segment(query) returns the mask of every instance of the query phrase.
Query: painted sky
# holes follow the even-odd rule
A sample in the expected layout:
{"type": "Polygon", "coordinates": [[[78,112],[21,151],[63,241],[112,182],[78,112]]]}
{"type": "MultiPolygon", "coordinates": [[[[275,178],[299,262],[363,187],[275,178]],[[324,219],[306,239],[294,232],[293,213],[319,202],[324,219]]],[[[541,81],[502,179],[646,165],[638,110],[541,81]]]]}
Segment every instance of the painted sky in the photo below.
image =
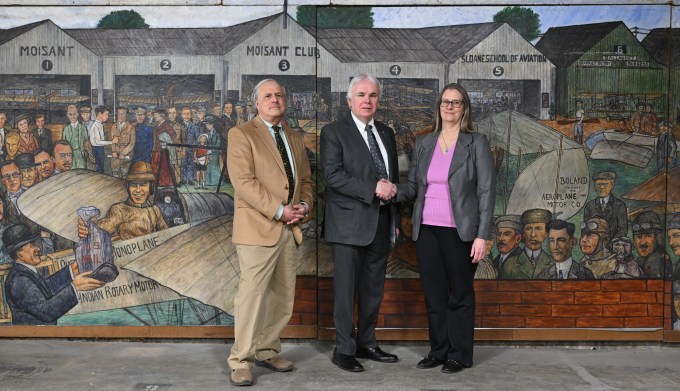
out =
{"type": "MultiPolygon", "coordinates": [[[[43,7],[5,6],[0,9],[0,25],[4,28],[11,28],[46,19],[50,19],[63,28],[94,28],[99,19],[111,11],[133,9],[141,14],[152,28],[169,27],[219,27],[232,25],[280,12],[283,8],[279,6],[201,6],[105,7],[72,6],[68,7],[43,7]]],[[[531,8],[540,15],[541,31],[545,32],[549,27],[622,20],[629,28],[640,27],[639,39],[645,38],[643,34],[653,28],[668,27],[671,23],[671,7],[666,5],[647,6],[543,6],[531,8]]],[[[439,7],[426,7],[374,7],[375,26],[392,28],[463,24],[489,22],[502,7],[493,6],[439,7]]],[[[677,15],[680,11],[674,9],[674,26],[680,26],[677,15]]],[[[289,11],[294,15],[294,8],[289,11]]]]}

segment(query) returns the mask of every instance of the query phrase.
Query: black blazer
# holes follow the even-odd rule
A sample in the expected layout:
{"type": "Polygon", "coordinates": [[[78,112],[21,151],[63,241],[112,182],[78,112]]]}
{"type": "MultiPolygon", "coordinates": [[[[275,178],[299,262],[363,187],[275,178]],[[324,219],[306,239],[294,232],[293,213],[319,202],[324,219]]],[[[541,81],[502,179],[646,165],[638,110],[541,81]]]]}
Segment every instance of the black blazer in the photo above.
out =
{"type": "Polygon", "coordinates": [[[47,279],[43,278],[22,264],[15,263],[8,274],[5,286],[5,295],[12,314],[12,323],[16,325],[56,325],[58,319],[79,303],[75,290],[70,286],[71,282],[70,270],[68,266],[61,269],[47,279]]]}
{"type": "MultiPolygon", "coordinates": [[[[320,139],[320,160],[322,171],[326,184],[326,203],[324,219],[324,237],[330,242],[361,246],[369,245],[376,232],[381,201],[374,195],[378,176],[367,145],[358,129],[351,115],[347,114],[342,118],[322,128],[320,139]]],[[[397,183],[399,178],[395,136],[393,130],[381,122],[374,121],[378,133],[387,152],[390,182],[397,183]]],[[[396,224],[398,220],[398,211],[395,203],[390,203],[391,213],[391,222],[390,237],[394,243],[396,224]]]]}

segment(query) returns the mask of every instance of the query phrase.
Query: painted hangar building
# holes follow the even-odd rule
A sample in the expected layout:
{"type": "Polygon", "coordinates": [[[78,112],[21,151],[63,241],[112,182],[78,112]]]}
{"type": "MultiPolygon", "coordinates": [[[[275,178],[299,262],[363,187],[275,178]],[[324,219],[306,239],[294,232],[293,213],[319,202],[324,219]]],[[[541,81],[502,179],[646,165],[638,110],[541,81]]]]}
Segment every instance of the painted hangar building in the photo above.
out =
{"type": "Polygon", "coordinates": [[[666,67],[651,55],[622,21],[549,28],[535,47],[546,55],[550,61],[556,65],[555,98],[556,114],[566,117],[574,117],[577,100],[581,100],[587,116],[612,120],[630,117],[640,103],[652,105],[655,113],[665,113],[667,85],[666,67]]]}
{"type": "Polygon", "coordinates": [[[361,72],[372,73],[385,83],[382,115],[387,119],[420,125],[429,121],[440,88],[450,82],[459,82],[467,88],[480,117],[507,110],[516,110],[537,118],[546,118],[554,95],[554,64],[506,23],[492,23],[411,29],[303,29],[288,15],[278,14],[225,28],[177,29],[61,29],[49,19],[0,32],[0,108],[10,114],[46,112],[49,123],[64,123],[66,105],[148,106],[207,105],[212,102],[246,101],[256,82],[265,77],[275,77],[287,88],[290,105],[297,104],[296,117],[311,119],[319,115],[330,120],[347,107],[344,96],[351,76],[361,72]]]}

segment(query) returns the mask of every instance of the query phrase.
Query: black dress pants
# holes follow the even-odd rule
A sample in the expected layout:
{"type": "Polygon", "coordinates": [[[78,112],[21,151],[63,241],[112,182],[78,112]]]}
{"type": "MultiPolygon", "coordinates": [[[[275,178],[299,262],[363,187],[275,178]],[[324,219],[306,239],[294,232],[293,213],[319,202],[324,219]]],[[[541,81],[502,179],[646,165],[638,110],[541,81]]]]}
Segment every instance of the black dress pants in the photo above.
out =
{"type": "Polygon", "coordinates": [[[473,353],[475,306],[474,277],[477,265],[472,263],[470,255],[472,242],[461,241],[456,228],[422,225],[416,247],[428,318],[429,336],[431,348],[429,355],[441,360],[454,360],[465,366],[471,366],[473,362],[473,353]]]}
{"type": "Polygon", "coordinates": [[[375,348],[377,344],[375,332],[379,310],[383,295],[388,252],[390,240],[389,236],[390,216],[389,206],[382,206],[380,213],[376,233],[367,233],[373,236],[371,243],[366,246],[359,246],[337,243],[332,243],[332,255],[334,262],[334,319],[336,330],[336,348],[339,353],[355,356],[357,346],[363,348],[375,348]],[[354,308],[355,296],[358,302],[357,331],[355,335],[354,327],[354,308]]]}

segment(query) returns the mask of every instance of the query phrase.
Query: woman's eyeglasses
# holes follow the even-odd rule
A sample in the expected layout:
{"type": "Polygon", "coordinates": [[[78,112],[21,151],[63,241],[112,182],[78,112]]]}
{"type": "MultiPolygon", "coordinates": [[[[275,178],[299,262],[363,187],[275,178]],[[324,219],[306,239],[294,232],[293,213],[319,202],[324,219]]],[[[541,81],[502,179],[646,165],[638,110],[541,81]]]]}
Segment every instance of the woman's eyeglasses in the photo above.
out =
{"type": "Polygon", "coordinates": [[[459,100],[441,100],[440,102],[440,106],[442,107],[446,107],[451,106],[454,108],[459,108],[463,106],[463,101],[459,100]]]}

